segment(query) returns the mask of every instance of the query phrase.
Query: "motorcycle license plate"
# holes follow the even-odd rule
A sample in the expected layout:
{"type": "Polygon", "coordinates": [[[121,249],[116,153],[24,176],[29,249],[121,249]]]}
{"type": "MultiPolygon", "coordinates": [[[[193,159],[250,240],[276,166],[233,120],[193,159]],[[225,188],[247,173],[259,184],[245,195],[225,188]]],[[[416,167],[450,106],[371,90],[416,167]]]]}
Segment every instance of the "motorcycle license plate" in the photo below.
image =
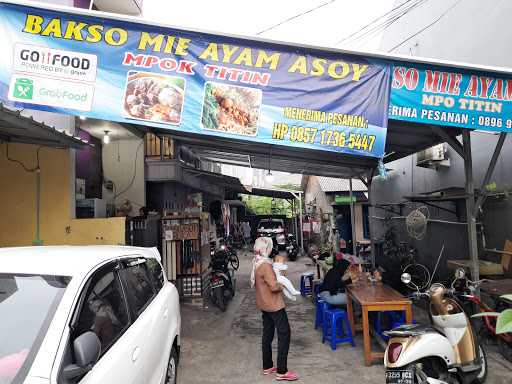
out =
{"type": "Polygon", "coordinates": [[[212,289],[215,288],[224,286],[224,282],[222,280],[218,280],[220,281],[212,282],[211,285],[212,289]]]}
{"type": "Polygon", "coordinates": [[[386,371],[386,384],[414,384],[414,372],[411,370],[390,370],[386,371]]]}

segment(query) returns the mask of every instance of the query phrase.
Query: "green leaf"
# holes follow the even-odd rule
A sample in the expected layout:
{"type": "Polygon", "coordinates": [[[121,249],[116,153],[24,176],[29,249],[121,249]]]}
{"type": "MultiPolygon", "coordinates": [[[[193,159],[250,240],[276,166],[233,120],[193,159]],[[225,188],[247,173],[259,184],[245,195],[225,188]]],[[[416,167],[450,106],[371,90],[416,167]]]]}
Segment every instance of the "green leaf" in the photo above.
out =
{"type": "Polygon", "coordinates": [[[478,313],[471,316],[471,317],[475,318],[480,317],[496,317],[500,316],[500,313],[496,312],[481,312],[483,313],[478,313]]]}
{"type": "Polygon", "coordinates": [[[505,333],[512,332],[512,309],[507,309],[502,312],[498,318],[496,326],[496,334],[500,334],[505,333]]]}
{"type": "Polygon", "coordinates": [[[512,301],[512,294],[505,294],[507,295],[502,295],[501,298],[503,298],[503,299],[512,301]]]}

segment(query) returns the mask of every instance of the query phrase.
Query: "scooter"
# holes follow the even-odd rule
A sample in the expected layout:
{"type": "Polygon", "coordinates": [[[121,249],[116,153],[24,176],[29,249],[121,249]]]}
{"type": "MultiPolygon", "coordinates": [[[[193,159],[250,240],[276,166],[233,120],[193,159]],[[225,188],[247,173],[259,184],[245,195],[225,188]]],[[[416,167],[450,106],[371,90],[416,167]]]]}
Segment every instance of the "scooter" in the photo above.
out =
{"type": "Polygon", "coordinates": [[[211,258],[209,267],[211,268],[210,279],[210,296],[212,303],[216,305],[223,313],[226,309],[227,302],[233,298],[235,294],[236,280],[234,271],[238,269],[239,263],[237,255],[230,250],[226,244],[222,244],[218,249],[211,250],[211,258]]]}
{"type": "MultiPolygon", "coordinates": [[[[459,298],[465,303],[471,303],[469,311],[475,313],[486,313],[500,311],[510,307],[509,304],[503,301],[496,300],[494,309],[483,302],[476,292],[476,288],[485,282],[491,282],[485,279],[475,282],[471,281],[466,277],[463,268],[458,271],[458,279],[453,282],[452,287],[456,289],[459,298]]],[[[499,351],[504,358],[512,363],[512,333],[496,334],[496,317],[490,316],[481,316],[481,322],[475,324],[475,328],[480,339],[485,338],[485,340],[489,339],[497,341],[499,351]]]]}
{"type": "Polygon", "coordinates": [[[288,259],[288,260],[293,261],[297,260],[298,252],[298,246],[296,242],[295,237],[293,234],[288,234],[287,237],[287,243],[286,248],[288,259]]]}
{"type": "Polygon", "coordinates": [[[425,286],[423,291],[412,281],[410,273],[403,273],[400,280],[408,286],[417,290],[410,298],[417,300],[424,298],[428,303],[428,308],[432,326],[416,325],[404,325],[383,333],[390,338],[383,358],[386,369],[386,384],[481,384],[485,382],[487,375],[487,361],[485,351],[478,343],[471,326],[470,320],[459,303],[454,296],[455,290],[438,283],[431,284],[431,278],[425,286]]]}

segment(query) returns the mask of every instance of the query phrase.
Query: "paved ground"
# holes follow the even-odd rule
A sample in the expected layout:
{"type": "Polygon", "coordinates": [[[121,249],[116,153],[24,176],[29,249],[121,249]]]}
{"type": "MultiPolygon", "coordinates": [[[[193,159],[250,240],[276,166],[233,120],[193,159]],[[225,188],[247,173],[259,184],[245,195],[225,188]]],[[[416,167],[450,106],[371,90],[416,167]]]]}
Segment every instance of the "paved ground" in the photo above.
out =
{"type": "MultiPolygon", "coordinates": [[[[241,266],[237,276],[237,295],[229,304],[226,312],[222,313],[213,307],[205,308],[188,304],[182,304],[182,358],[179,371],[179,384],[207,384],[212,383],[235,384],[248,383],[252,384],[271,383],[274,379],[260,375],[261,363],[260,343],[261,333],[261,316],[255,305],[254,295],[249,286],[249,277],[250,255],[240,253],[241,266]]],[[[299,298],[294,304],[287,300],[287,309],[292,331],[292,340],[289,357],[289,368],[296,370],[301,376],[300,383],[324,383],[328,384],[341,383],[369,383],[382,384],[384,380],[384,372],[382,364],[375,364],[371,367],[364,367],[361,334],[357,336],[355,349],[348,345],[340,345],[336,351],[332,351],[328,345],[321,344],[321,333],[313,329],[314,313],[314,306],[310,299],[299,298]]],[[[512,365],[502,359],[492,349],[489,353],[489,371],[488,384],[503,384],[512,382],[512,365]]],[[[290,262],[290,278],[297,283],[300,273],[307,270],[313,270],[312,266],[307,264],[307,259],[303,258],[296,262],[290,262]]]]}

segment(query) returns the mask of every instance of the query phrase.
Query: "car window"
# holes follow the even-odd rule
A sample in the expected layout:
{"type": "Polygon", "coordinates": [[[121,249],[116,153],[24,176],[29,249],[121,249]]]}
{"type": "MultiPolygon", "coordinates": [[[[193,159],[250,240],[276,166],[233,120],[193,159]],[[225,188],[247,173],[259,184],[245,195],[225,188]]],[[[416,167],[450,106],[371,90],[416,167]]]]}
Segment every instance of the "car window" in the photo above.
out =
{"type": "Polygon", "coordinates": [[[0,384],[23,383],[54,315],[55,311],[70,280],[70,277],[38,275],[10,274],[0,273],[0,384]]]}
{"type": "Polygon", "coordinates": [[[123,262],[124,267],[119,271],[126,289],[125,290],[129,306],[133,314],[137,316],[142,312],[152,299],[154,297],[154,293],[146,264],[146,260],[142,258],[138,258],[123,262]]]}
{"type": "Polygon", "coordinates": [[[149,273],[151,279],[156,292],[160,291],[164,284],[164,274],[160,263],[155,259],[150,258],[146,260],[146,263],[149,273]]]}
{"type": "Polygon", "coordinates": [[[75,324],[74,331],[74,338],[88,331],[93,331],[99,337],[101,344],[101,356],[105,353],[119,337],[129,325],[129,319],[126,304],[123,295],[119,279],[114,269],[114,265],[110,265],[101,269],[94,274],[87,289],[80,313],[75,324]]]}

